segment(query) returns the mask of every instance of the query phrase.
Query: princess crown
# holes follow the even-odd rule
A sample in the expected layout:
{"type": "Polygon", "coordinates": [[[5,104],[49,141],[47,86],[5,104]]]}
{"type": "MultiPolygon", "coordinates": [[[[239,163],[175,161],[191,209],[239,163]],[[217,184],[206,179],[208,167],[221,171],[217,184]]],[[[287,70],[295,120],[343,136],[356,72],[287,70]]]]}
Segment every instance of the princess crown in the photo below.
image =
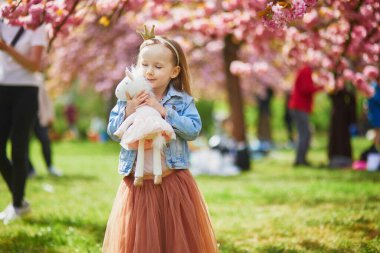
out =
{"type": "Polygon", "coordinates": [[[155,38],[154,29],[155,29],[155,25],[152,26],[150,32],[148,29],[146,25],[144,25],[144,31],[141,32],[137,31],[142,37],[145,40],[147,40],[155,38]]]}
{"type": "Polygon", "coordinates": [[[155,25],[152,26],[150,32],[148,29],[146,25],[144,25],[144,31],[142,32],[137,31],[142,37],[145,40],[143,41],[153,39],[160,41],[162,43],[169,45],[175,53],[177,61],[177,66],[179,66],[180,62],[179,54],[175,46],[168,40],[160,36],[156,36],[154,33],[155,25]]]}

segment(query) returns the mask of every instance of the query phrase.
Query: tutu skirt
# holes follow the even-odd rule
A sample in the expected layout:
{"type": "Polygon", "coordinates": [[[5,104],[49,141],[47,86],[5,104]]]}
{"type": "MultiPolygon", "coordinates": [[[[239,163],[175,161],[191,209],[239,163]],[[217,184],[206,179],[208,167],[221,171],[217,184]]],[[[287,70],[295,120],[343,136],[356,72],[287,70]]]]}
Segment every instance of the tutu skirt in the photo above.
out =
{"type": "Polygon", "coordinates": [[[162,185],[154,185],[152,180],[144,180],[143,187],[135,187],[133,184],[134,176],[128,176],[124,178],[119,187],[107,225],[103,246],[103,252],[110,253],[210,253],[219,252],[213,229],[209,217],[206,205],[200,192],[191,174],[188,170],[172,170],[174,172],[163,178],[162,185]]]}

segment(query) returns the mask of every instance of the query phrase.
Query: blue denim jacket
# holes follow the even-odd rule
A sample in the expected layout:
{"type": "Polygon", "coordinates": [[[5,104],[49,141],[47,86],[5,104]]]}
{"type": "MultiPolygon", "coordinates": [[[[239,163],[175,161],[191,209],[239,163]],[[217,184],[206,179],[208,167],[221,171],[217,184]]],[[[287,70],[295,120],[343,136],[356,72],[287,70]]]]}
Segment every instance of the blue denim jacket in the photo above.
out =
{"type": "MultiPolygon", "coordinates": [[[[189,168],[189,152],[187,142],[196,139],[200,132],[201,128],[201,120],[198,112],[195,106],[194,100],[191,96],[184,92],[180,92],[176,90],[170,85],[167,93],[160,102],[166,109],[166,116],[165,120],[173,127],[176,135],[176,139],[167,144],[164,148],[164,152],[168,168],[179,169],[184,169],[189,168]]],[[[113,134],[123,122],[125,118],[125,112],[126,102],[118,100],[117,103],[110,113],[109,121],[107,129],[108,135],[115,141],[120,142],[119,138],[113,134]]],[[[120,175],[128,175],[131,171],[136,158],[136,150],[127,150],[121,147],[118,169],[120,175]]]]}

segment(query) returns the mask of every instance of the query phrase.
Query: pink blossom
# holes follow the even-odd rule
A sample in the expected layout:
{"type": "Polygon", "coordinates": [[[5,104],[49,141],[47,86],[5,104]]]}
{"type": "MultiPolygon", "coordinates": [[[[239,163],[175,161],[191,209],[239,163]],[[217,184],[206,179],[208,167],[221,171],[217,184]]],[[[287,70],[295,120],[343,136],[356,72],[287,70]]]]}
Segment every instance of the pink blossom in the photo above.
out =
{"type": "Polygon", "coordinates": [[[306,2],[305,4],[304,0],[292,0],[292,6],[293,4],[292,12],[292,16],[294,19],[298,19],[302,18],[304,14],[306,11],[306,2]]]}
{"type": "Polygon", "coordinates": [[[230,72],[236,75],[242,75],[242,76],[250,74],[252,70],[251,66],[249,64],[241,62],[242,61],[233,61],[230,66],[230,72]]]}
{"type": "MultiPolygon", "coordinates": [[[[336,83],[336,87],[339,91],[340,90],[344,88],[344,80],[342,78],[338,78],[336,83]]],[[[332,87],[334,86],[329,86],[332,87]]]]}
{"type": "Polygon", "coordinates": [[[268,72],[269,68],[268,63],[266,62],[255,62],[252,67],[252,71],[257,74],[261,75],[262,74],[266,74],[268,72]]]}
{"type": "Polygon", "coordinates": [[[355,75],[352,70],[348,69],[345,69],[343,72],[343,76],[345,80],[352,81],[356,80],[355,79],[355,75]]]}
{"type": "Polygon", "coordinates": [[[373,9],[371,5],[364,5],[360,7],[360,13],[364,16],[372,16],[373,12],[373,9]]]}
{"type": "Polygon", "coordinates": [[[353,32],[352,33],[353,39],[359,39],[363,38],[367,35],[367,31],[366,31],[365,27],[358,25],[353,28],[353,32]]]}
{"type": "Polygon", "coordinates": [[[355,73],[354,78],[354,82],[356,82],[358,84],[364,84],[365,82],[365,80],[363,74],[359,73],[355,73]]]}
{"type": "Polygon", "coordinates": [[[379,74],[379,72],[378,68],[374,66],[369,65],[367,66],[363,69],[363,74],[367,79],[372,80],[377,78],[379,74]]]}

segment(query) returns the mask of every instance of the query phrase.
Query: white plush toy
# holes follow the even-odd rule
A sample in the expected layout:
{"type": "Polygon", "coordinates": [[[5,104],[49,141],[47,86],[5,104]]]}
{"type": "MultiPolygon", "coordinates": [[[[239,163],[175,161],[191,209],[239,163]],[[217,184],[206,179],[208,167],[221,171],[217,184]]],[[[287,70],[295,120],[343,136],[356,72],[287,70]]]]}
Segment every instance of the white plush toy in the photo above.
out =
{"type": "MultiPolygon", "coordinates": [[[[134,185],[139,186],[143,185],[144,165],[144,149],[153,148],[153,164],[154,184],[160,184],[162,180],[161,151],[164,144],[175,138],[175,134],[173,128],[163,119],[158,111],[149,106],[144,105],[137,108],[135,112],[126,118],[124,121],[114,134],[120,138],[121,138],[120,145],[126,149],[137,149],[137,158],[135,170],[135,176],[134,185]]],[[[137,68],[132,68],[131,72],[126,68],[126,76],[118,85],[115,91],[116,97],[120,100],[127,101],[129,100],[141,91],[145,90],[152,94],[151,87],[149,83],[137,68]]]]}

